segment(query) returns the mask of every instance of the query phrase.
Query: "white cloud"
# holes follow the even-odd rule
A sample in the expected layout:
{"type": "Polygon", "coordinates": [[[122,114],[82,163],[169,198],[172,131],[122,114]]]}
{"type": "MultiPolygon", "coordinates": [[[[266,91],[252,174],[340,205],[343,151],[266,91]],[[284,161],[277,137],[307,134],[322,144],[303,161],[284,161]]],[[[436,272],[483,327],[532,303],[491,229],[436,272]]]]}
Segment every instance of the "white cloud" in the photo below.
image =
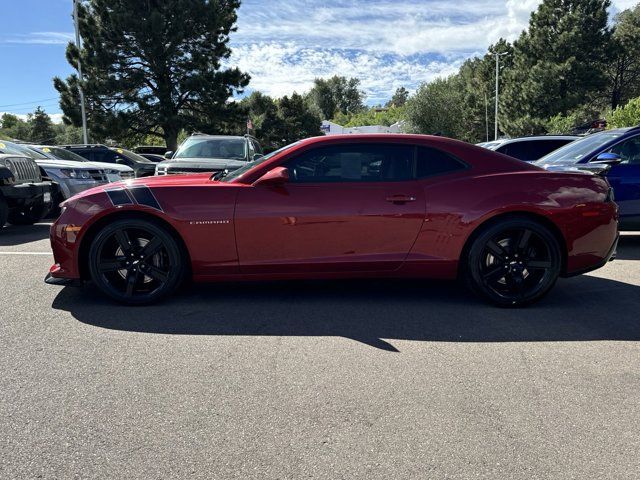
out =
{"type": "MultiPolygon", "coordinates": [[[[286,2],[266,2],[262,0],[244,0],[239,12],[238,31],[232,35],[233,56],[231,62],[252,75],[250,88],[276,96],[309,90],[315,77],[327,77],[335,74],[360,78],[369,104],[384,102],[399,85],[413,90],[422,82],[453,73],[466,58],[482,53],[501,37],[514,41],[527,26],[531,12],[537,8],[542,0],[458,0],[454,2],[441,0],[352,0],[348,2],[335,0],[290,0],[286,2]]],[[[615,10],[628,8],[638,2],[628,0],[613,0],[615,10]]]]}
{"type": "Polygon", "coordinates": [[[49,31],[45,32],[33,32],[25,34],[16,34],[5,36],[0,38],[0,43],[19,44],[50,45],[65,45],[74,38],[74,34],[70,32],[58,32],[49,31]]]}

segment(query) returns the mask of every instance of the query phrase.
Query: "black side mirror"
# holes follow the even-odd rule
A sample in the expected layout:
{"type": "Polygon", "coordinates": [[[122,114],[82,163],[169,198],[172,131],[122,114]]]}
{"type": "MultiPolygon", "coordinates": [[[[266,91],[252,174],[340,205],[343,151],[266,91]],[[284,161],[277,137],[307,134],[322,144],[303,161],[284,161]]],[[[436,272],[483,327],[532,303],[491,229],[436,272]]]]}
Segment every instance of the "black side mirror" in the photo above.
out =
{"type": "Polygon", "coordinates": [[[168,151],[164,153],[164,158],[167,159],[171,159],[173,155],[174,152],[172,151],[168,151]]]}
{"type": "Polygon", "coordinates": [[[257,153],[256,152],[253,156],[253,161],[255,161],[263,157],[263,154],[257,153]]]}

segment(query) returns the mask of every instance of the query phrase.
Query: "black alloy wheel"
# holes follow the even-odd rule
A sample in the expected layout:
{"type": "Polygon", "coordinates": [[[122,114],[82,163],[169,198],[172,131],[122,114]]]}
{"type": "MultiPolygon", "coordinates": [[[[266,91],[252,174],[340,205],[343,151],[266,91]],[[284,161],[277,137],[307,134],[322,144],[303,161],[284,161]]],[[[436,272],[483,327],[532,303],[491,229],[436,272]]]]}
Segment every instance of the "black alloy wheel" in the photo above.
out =
{"type": "Polygon", "coordinates": [[[472,289],[482,297],[500,306],[519,306],[535,302],[544,296],[554,285],[561,271],[561,254],[558,242],[550,230],[537,222],[526,219],[512,219],[502,221],[486,229],[476,238],[469,252],[467,268],[467,280],[472,289]]]}
{"type": "Polygon", "coordinates": [[[134,219],[116,221],[103,228],[92,242],[89,253],[89,268],[92,279],[99,289],[112,298],[120,302],[130,304],[145,304],[152,303],[173,292],[182,283],[186,271],[185,258],[178,244],[171,234],[162,227],[150,221],[134,219]]]}

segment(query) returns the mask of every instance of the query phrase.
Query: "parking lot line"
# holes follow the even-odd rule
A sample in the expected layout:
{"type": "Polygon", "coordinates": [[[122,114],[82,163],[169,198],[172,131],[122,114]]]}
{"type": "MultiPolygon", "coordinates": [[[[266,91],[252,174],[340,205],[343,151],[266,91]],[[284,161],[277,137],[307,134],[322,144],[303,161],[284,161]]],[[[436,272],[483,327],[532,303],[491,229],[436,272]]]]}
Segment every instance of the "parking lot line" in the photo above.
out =
{"type": "Polygon", "coordinates": [[[45,255],[52,256],[52,252],[24,252],[16,251],[18,252],[4,251],[0,251],[0,255],[45,255]]]}

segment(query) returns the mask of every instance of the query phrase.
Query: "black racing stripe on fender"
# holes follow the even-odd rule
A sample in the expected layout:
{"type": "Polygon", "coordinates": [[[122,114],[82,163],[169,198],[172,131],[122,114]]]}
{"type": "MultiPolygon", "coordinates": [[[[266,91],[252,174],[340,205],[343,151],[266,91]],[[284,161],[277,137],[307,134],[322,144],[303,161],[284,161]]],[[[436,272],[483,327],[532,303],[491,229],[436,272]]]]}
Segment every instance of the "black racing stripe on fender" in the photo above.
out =
{"type": "Polygon", "coordinates": [[[129,188],[129,191],[135,200],[138,204],[143,205],[162,211],[162,209],[159,204],[152,192],[147,186],[142,185],[140,186],[133,186],[129,188]]]}
{"type": "Polygon", "coordinates": [[[113,190],[106,190],[106,192],[114,206],[125,205],[132,204],[133,203],[131,199],[124,189],[115,189],[113,190]]]}

